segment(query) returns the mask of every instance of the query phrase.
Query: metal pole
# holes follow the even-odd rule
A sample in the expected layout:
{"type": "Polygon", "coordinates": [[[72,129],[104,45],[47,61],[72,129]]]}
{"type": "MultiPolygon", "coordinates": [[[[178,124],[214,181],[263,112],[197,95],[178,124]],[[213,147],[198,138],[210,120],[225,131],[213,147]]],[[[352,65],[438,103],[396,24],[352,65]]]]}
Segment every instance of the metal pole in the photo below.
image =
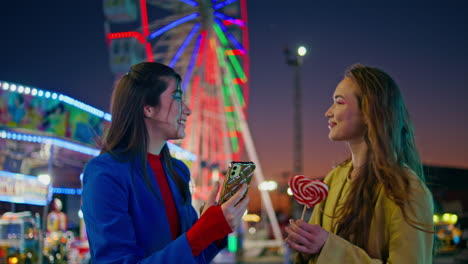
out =
{"type": "Polygon", "coordinates": [[[294,98],[294,130],[294,152],[293,150],[294,156],[294,174],[303,174],[303,156],[302,133],[302,129],[301,98],[300,75],[301,61],[301,57],[297,57],[296,61],[295,70],[295,78],[294,83],[295,81],[294,98]]]}
{"type": "MultiPolygon", "coordinates": [[[[240,125],[248,156],[256,165],[256,170],[254,179],[256,180],[257,184],[259,184],[264,181],[264,177],[261,165],[253,143],[253,140],[244,115],[241,108],[236,100],[234,100],[236,109],[241,116],[240,125]]],[[[267,212],[269,219],[270,219],[273,232],[275,239],[276,245],[281,246],[283,241],[282,242],[282,237],[278,222],[274,211],[268,191],[264,190],[260,190],[261,197],[267,212]]]]}
{"type": "MultiPolygon", "coordinates": [[[[301,78],[300,71],[303,58],[297,54],[291,55],[289,48],[286,47],[285,52],[287,64],[290,66],[294,66],[295,73],[294,80],[293,109],[294,109],[294,118],[293,145],[293,174],[303,174],[303,156],[302,133],[302,112],[301,91],[300,82],[301,78]]],[[[295,199],[291,199],[291,216],[295,219],[299,219],[300,211],[300,205],[295,199]]],[[[284,263],[291,263],[291,251],[289,247],[285,245],[284,263]]]]}
{"type": "MultiPolygon", "coordinates": [[[[247,153],[250,160],[256,164],[255,176],[254,178],[257,184],[259,184],[264,181],[264,177],[262,168],[256,151],[250,131],[243,110],[240,105],[238,98],[235,96],[233,96],[233,102],[236,112],[239,114],[240,120],[239,124],[241,128],[242,134],[245,144],[247,153]]],[[[267,214],[271,222],[273,233],[275,240],[271,242],[271,246],[283,246],[283,241],[281,233],[277,219],[271,201],[268,191],[264,190],[260,190],[261,198],[266,208],[267,214]]],[[[232,94],[235,94],[234,90],[232,90],[232,94]]]]}
{"type": "MultiPolygon", "coordinates": [[[[294,119],[293,142],[293,174],[303,174],[303,153],[302,130],[302,117],[301,88],[300,84],[301,78],[300,72],[303,58],[297,54],[291,55],[288,48],[284,51],[287,57],[287,64],[294,67],[294,86],[293,101],[294,119]]],[[[294,219],[298,219],[300,215],[300,206],[298,202],[292,199],[291,208],[291,214],[294,219]]]]}

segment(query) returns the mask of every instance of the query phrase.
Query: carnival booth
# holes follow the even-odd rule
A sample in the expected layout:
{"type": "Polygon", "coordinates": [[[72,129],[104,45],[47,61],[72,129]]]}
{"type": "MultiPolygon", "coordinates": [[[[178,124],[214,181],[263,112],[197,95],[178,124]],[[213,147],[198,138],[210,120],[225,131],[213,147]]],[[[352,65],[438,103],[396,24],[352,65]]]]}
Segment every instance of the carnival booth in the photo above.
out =
{"type": "MultiPolygon", "coordinates": [[[[20,257],[26,246],[27,239],[17,239],[20,233],[25,237],[33,233],[39,237],[39,247],[30,247],[38,257],[40,250],[46,258],[47,263],[82,263],[87,257],[87,242],[80,210],[81,204],[81,174],[88,160],[99,154],[99,142],[109,124],[112,115],[65,95],[19,84],[0,80],[0,214],[5,216],[0,226],[8,226],[7,236],[1,238],[0,263],[10,263],[7,258],[8,252],[15,252],[19,255],[9,260],[22,262],[20,257]],[[10,232],[12,227],[5,222],[15,218],[27,223],[33,223],[38,232],[10,232]],[[25,211],[24,216],[13,215],[18,211],[25,211]]],[[[174,144],[168,144],[172,154],[190,166],[195,156],[174,144]]],[[[30,258],[28,263],[36,263],[36,258],[30,258]]]]}

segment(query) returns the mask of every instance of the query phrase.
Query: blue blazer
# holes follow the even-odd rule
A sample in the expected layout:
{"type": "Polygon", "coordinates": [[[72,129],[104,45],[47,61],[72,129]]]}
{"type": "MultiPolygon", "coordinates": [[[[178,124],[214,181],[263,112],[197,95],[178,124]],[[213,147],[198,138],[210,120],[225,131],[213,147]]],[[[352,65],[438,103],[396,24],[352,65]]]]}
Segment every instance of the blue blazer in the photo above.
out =
{"type": "MultiPolygon", "coordinates": [[[[182,234],[176,240],[172,240],[171,233],[162,197],[153,172],[148,164],[148,172],[154,192],[147,186],[141,172],[140,166],[135,166],[140,162],[120,162],[107,153],[91,159],[86,166],[83,179],[82,210],[89,240],[92,263],[104,264],[111,263],[152,263],[209,263],[221,249],[213,243],[197,257],[193,255],[186,236],[186,231],[190,229],[197,220],[198,216],[191,203],[191,198],[185,205],[182,196],[171,176],[167,178],[178,211],[182,234]]],[[[181,160],[175,160],[177,164],[174,169],[182,176],[187,184],[190,180],[190,175],[187,167],[181,160]]],[[[223,247],[227,243],[225,238],[223,247]]]]}

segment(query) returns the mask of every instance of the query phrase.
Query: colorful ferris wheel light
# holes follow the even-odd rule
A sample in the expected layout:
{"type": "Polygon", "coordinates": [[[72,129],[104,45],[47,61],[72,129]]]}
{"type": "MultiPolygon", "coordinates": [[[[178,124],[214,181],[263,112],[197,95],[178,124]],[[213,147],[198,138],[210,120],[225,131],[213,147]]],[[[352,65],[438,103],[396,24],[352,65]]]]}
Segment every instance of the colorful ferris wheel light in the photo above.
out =
{"type": "Polygon", "coordinates": [[[197,38],[194,49],[191,56],[187,71],[184,77],[182,84],[182,88],[185,92],[186,91],[187,85],[192,75],[195,64],[197,60],[197,56],[199,52],[200,46],[204,37],[204,34],[200,34],[197,38]]]}
{"type": "Polygon", "coordinates": [[[134,31],[130,31],[128,32],[110,33],[108,34],[108,38],[111,39],[125,38],[132,37],[136,38],[141,44],[145,44],[146,42],[146,40],[144,36],[139,32],[134,31]]]}
{"type": "Polygon", "coordinates": [[[225,21],[226,22],[222,24],[226,24],[227,21],[229,25],[230,24],[234,24],[243,27],[247,26],[246,25],[244,21],[240,19],[233,18],[222,13],[217,11],[216,11],[212,13],[217,17],[225,21]]]}
{"type": "Polygon", "coordinates": [[[173,58],[169,64],[170,67],[174,67],[174,66],[182,54],[185,50],[188,45],[195,34],[201,26],[201,25],[202,24],[199,23],[195,24],[191,31],[187,36],[182,44],[177,51],[173,58]]]}
{"type": "Polygon", "coordinates": [[[236,49],[234,50],[226,50],[225,53],[226,56],[239,55],[243,56],[244,54],[245,56],[245,51],[236,49]]]}
{"type": "Polygon", "coordinates": [[[226,0],[226,1],[218,3],[214,5],[213,4],[213,9],[216,10],[217,10],[233,3],[239,0],[226,0]]]}
{"type": "Polygon", "coordinates": [[[219,19],[215,18],[214,20],[219,27],[220,27],[222,31],[225,35],[237,49],[242,50],[245,52],[245,50],[242,44],[237,41],[237,39],[231,34],[227,28],[219,19]]]}
{"type": "Polygon", "coordinates": [[[197,2],[193,0],[179,0],[194,7],[197,7],[198,6],[198,2],[197,2]]]}
{"type": "MultiPolygon", "coordinates": [[[[194,153],[197,157],[197,161],[190,164],[193,177],[195,199],[206,199],[207,188],[214,177],[211,171],[222,169],[232,160],[241,159],[245,146],[250,159],[260,165],[257,157],[246,121],[246,108],[248,104],[249,83],[249,46],[247,8],[246,0],[182,0],[178,1],[168,0],[140,0],[141,31],[146,39],[145,47],[148,61],[154,61],[172,66],[184,79],[182,85],[188,97],[188,104],[193,113],[186,123],[187,137],[178,143],[184,148],[194,153]],[[147,3],[163,10],[163,12],[148,12],[147,3]],[[201,29],[193,33],[196,23],[201,23],[201,29]]],[[[268,196],[262,191],[262,199],[267,210],[278,245],[282,244],[280,231],[268,196]]],[[[263,181],[263,175],[259,166],[257,178],[263,181]]],[[[121,26],[114,24],[116,30],[121,26]]],[[[123,72],[114,72],[119,76],[123,72]]]]}
{"type": "Polygon", "coordinates": [[[188,15],[170,23],[167,25],[157,30],[149,35],[149,39],[153,39],[157,37],[167,31],[179,25],[191,20],[200,16],[201,15],[197,12],[190,15],[188,15]]]}
{"type": "Polygon", "coordinates": [[[201,155],[201,160],[214,159],[210,161],[216,164],[223,164],[226,160],[236,158],[243,149],[242,131],[238,123],[240,116],[237,111],[225,112],[224,107],[232,108],[234,97],[239,101],[242,108],[248,106],[245,99],[248,95],[248,71],[249,67],[246,0],[225,1],[215,0],[202,2],[193,0],[181,1],[190,6],[185,6],[173,1],[153,1],[139,0],[141,24],[141,35],[123,32],[107,34],[109,39],[128,37],[138,38],[139,42],[145,45],[147,61],[156,61],[164,63],[172,67],[183,76],[182,87],[190,97],[190,106],[194,112],[192,116],[193,122],[189,119],[186,130],[198,136],[183,140],[184,147],[191,146],[191,150],[201,155]],[[163,18],[150,23],[147,3],[169,11],[163,18]],[[209,150],[213,148],[225,148],[222,150],[209,150]],[[218,136],[207,136],[216,132],[218,136]],[[197,148],[192,146],[200,146],[201,154],[197,148]],[[207,139],[197,139],[200,135],[207,139]],[[206,154],[213,151],[219,154],[206,154]]]}

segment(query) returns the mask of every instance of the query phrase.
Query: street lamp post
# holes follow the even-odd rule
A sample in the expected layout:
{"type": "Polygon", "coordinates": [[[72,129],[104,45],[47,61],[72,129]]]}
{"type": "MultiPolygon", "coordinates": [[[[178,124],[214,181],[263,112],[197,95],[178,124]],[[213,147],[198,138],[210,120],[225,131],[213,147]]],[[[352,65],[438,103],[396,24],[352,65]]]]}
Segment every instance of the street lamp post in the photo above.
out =
{"type": "Polygon", "coordinates": [[[289,66],[293,66],[295,70],[294,87],[294,95],[293,99],[294,111],[294,138],[293,144],[294,148],[293,173],[296,174],[303,174],[303,158],[302,135],[302,114],[301,107],[302,109],[300,80],[301,80],[300,72],[301,66],[303,62],[303,57],[308,52],[304,46],[300,46],[297,50],[297,54],[291,54],[288,48],[285,49],[286,61],[289,66]]]}
{"type": "MultiPolygon", "coordinates": [[[[288,48],[285,49],[286,61],[288,65],[294,67],[295,72],[294,85],[294,94],[293,98],[294,114],[294,134],[293,141],[293,174],[303,174],[303,153],[302,130],[302,116],[301,89],[300,82],[301,78],[300,72],[301,66],[303,62],[303,57],[307,51],[305,47],[301,46],[297,49],[297,53],[292,54],[288,48]]],[[[294,219],[298,219],[300,216],[300,205],[292,198],[291,209],[291,214],[294,219]]]]}

